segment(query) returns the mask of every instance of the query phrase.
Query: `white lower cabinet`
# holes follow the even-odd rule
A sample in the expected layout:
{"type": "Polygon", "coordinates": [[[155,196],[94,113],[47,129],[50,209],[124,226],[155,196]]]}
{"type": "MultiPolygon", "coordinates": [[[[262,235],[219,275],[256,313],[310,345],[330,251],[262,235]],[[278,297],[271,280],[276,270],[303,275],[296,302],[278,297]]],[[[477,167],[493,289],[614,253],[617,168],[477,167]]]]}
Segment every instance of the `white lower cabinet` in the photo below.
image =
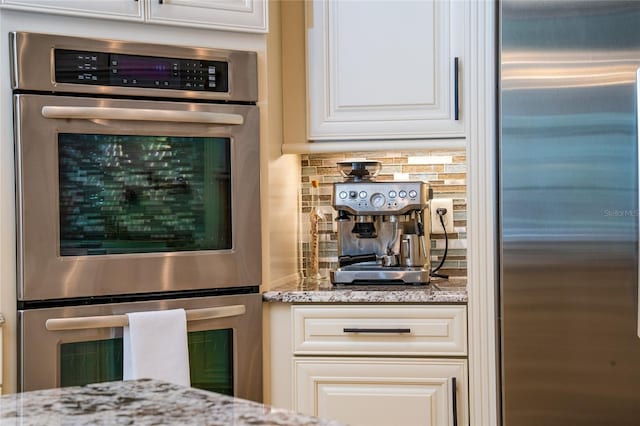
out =
{"type": "Polygon", "coordinates": [[[0,395],[2,394],[3,372],[3,361],[2,357],[3,349],[3,331],[4,319],[1,314],[0,317],[0,395]]]}
{"type": "Polygon", "coordinates": [[[296,386],[294,409],[307,414],[340,421],[353,426],[430,426],[466,424],[466,360],[379,359],[359,358],[300,358],[294,360],[296,386]]]}
{"type": "Polygon", "coordinates": [[[464,426],[469,424],[468,403],[467,320],[466,305],[357,304],[296,304],[272,303],[268,306],[270,354],[270,404],[280,408],[285,408],[354,426],[464,426]]]}

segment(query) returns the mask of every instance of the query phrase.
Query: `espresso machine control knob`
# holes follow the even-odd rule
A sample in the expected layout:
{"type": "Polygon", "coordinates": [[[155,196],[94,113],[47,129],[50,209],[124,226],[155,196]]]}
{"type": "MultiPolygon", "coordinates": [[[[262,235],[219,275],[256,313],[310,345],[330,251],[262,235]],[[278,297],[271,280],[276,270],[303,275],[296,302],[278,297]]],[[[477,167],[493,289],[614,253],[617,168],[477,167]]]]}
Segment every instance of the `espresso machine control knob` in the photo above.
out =
{"type": "Polygon", "coordinates": [[[398,194],[400,198],[406,198],[407,194],[408,193],[404,190],[399,191],[399,194],[398,194]]]}
{"type": "Polygon", "coordinates": [[[340,199],[346,199],[348,195],[346,191],[341,191],[339,194],[340,199]]]}
{"type": "Polygon", "coordinates": [[[372,195],[371,199],[371,203],[373,207],[378,208],[382,208],[384,205],[386,200],[384,195],[380,193],[376,193],[372,195]]]}
{"type": "Polygon", "coordinates": [[[409,197],[412,198],[416,198],[417,196],[417,192],[415,190],[411,190],[410,192],[409,190],[409,197]]]}

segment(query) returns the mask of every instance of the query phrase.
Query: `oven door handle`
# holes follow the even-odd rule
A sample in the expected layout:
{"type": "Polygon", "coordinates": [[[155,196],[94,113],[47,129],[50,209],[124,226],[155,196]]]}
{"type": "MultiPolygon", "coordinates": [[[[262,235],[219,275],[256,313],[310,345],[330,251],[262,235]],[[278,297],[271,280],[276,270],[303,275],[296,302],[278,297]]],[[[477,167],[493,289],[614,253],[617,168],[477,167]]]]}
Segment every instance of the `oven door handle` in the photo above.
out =
{"type": "MultiPolygon", "coordinates": [[[[126,314],[120,315],[94,316],[85,317],[65,318],[58,318],[48,319],[45,323],[45,328],[49,331],[61,331],[89,329],[120,327],[128,326],[128,318],[126,314]]],[[[193,321],[225,318],[242,315],[246,313],[246,305],[230,305],[232,306],[215,307],[199,309],[186,310],[186,317],[187,321],[193,321]]]]}
{"type": "Polygon", "coordinates": [[[90,120],[94,119],[113,120],[166,122],[195,123],[225,125],[242,125],[244,122],[244,116],[236,114],[195,111],[165,110],[151,109],[125,108],[94,107],[43,106],[41,112],[43,117],[54,119],[77,119],[90,120]]]}

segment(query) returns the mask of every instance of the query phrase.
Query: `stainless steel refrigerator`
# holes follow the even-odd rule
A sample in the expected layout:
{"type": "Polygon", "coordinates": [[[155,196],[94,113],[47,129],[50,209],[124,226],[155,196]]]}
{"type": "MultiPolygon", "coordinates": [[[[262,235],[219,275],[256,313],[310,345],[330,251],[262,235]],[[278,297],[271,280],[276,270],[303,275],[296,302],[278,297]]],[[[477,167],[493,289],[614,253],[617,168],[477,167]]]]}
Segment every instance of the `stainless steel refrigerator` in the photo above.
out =
{"type": "Polygon", "coordinates": [[[505,426],[640,425],[640,342],[638,326],[638,165],[637,70],[640,66],[640,1],[587,1],[505,0],[500,2],[499,153],[500,257],[500,344],[502,421],[505,426]]]}

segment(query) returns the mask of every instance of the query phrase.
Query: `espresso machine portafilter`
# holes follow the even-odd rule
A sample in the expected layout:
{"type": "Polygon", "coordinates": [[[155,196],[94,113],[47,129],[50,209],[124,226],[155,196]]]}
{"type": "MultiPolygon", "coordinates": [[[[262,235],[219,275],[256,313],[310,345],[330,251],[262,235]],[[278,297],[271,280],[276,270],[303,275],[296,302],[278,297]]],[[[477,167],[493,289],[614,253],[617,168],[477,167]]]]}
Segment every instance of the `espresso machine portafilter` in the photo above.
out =
{"type": "Polygon", "coordinates": [[[339,267],[331,273],[331,281],[335,284],[425,284],[429,282],[430,274],[430,255],[428,201],[431,197],[428,183],[420,181],[394,181],[376,182],[375,178],[381,166],[379,162],[368,161],[364,162],[338,162],[338,167],[345,178],[344,182],[334,183],[333,194],[333,207],[337,210],[338,252],[339,267]]]}

